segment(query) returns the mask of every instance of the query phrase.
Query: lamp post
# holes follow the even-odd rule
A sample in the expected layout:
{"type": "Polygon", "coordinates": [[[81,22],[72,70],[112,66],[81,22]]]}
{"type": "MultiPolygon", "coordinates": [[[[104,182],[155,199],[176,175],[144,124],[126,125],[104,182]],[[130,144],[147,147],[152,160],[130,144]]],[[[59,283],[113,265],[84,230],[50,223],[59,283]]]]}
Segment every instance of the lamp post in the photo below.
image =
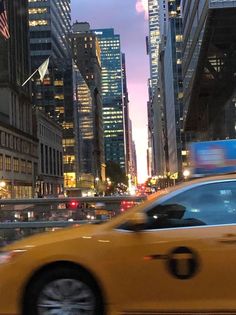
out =
{"type": "Polygon", "coordinates": [[[111,181],[110,178],[107,178],[107,183],[109,187],[111,185],[111,181]]]}
{"type": "Polygon", "coordinates": [[[98,194],[98,187],[99,179],[97,176],[95,179],[95,184],[96,194],[98,194]]]}
{"type": "Polygon", "coordinates": [[[190,171],[187,169],[186,168],[183,172],[183,173],[184,178],[185,182],[190,175],[190,171]]]}
{"type": "Polygon", "coordinates": [[[112,183],[110,178],[108,178],[110,177],[106,178],[106,184],[105,191],[105,195],[110,195],[111,193],[111,187],[112,183]]]}

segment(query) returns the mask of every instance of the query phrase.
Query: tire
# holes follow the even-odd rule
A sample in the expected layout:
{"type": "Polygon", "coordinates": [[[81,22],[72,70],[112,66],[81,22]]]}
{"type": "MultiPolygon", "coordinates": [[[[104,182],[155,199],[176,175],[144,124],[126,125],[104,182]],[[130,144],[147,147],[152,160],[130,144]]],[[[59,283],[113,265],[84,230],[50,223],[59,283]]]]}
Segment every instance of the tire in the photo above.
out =
{"type": "Polygon", "coordinates": [[[44,271],[37,276],[29,285],[26,290],[23,308],[23,315],[51,315],[55,314],[60,315],[104,315],[102,299],[97,286],[90,275],[85,272],[72,267],[55,267],[57,268],[44,271]]]}

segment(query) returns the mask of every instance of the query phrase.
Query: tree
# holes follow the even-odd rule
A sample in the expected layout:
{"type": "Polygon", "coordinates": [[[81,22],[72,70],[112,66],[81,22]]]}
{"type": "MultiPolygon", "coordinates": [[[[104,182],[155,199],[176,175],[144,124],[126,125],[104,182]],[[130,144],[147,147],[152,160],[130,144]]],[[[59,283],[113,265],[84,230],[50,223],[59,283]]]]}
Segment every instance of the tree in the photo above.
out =
{"type": "Polygon", "coordinates": [[[115,184],[115,187],[118,183],[122,183],[127,185],[128,180],[125,173],[121,168],[119,164],[113,161],[108,161],[106,164],[106,177],[109,178],[110,178],[111,182],[115,184]]]}

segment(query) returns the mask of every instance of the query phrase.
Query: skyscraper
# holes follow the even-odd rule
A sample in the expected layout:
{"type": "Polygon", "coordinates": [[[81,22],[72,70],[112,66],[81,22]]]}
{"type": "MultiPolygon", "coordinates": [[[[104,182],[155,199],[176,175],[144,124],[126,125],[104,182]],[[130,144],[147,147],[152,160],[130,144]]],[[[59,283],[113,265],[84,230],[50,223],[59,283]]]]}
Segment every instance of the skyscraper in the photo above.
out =
{"type": "Polygon", "coordinates": [[[50,117],[60,123],[63,128],[63,150],[64,172],[64,187],[76,187],[77,183],[79,166],[78,147],[78,138],[75,132],[77,121],[75,106],[73,96],[76,91],[76,82],[73,82],[73,78],[78,78],[74,72],[78,71],[72,65],[71,51],[69,41],[69,34],[71,29],[70,0],[66,0],[50,1],[51,0],[39,1],[29,0],[30,47],[32,73],[44,60],[50,56],[49,72],[42,83],[36,75],[32,84],[33,100],[33,105],[49,114],[50,117]]]}
{"type": "Polygon", "coordinates": [[[70,6],[70,0],[62,0],[54,1],[46,0],[42,1],[28,0],[29,4],[29,15],[30,37],[30,45],[32,61],[32,67],[35,68],[50,55],[54,59],[60,58],[58,59],[68,58],[68,52],[69,48],[68,35],[70,31],[71,27],[70,6]]]}
{"type": "MultiPolygon", "coordinates": [[[[92,120],[91,131],[92,137],[90,140],[90,146],[84,147],[88,157],[89,147],[90,149],[90,157],[91,163],[90,172],[87,168],[87,173],[93,174],[94,178],[99,178],[105,181],[105,167],[104,144],[104,137],[102,115],[102,97],[101,74],[101,53],[99,44],[96,36],[90,29],[90,25],[87,23],[80,23],[76,22],[73,26],[71,37],[71,43],[73,58],[90,90],[91,98],[92,96],[91,109],[92,120]]],[[[79,152],[82,155],[86,153],[83,150],[79,152]]]]}
{"type": "Polygon", "coordinates": [[[123,85],[123,89],[124,111],[125,137],[125,141],[126,167],[126,172],[130,174],[132,169],[131,162],[132,164],[131,157],[131,145],[132,137],[131,122],[129,116],[129,101],[127,84],[126,67],[126,62],[125,55],[126,54],[122,53],[122,71],[123,85]]]}
{"type": "Polygon", "coordinates": [[[125,129],[126,159],[126,170],[127,174],[130,174],[133,179],[137,176],[137,172],[136,163],[133,159],[134,155],[132,153],[134,147],[135,149],[135,145],[133,148],[132,124],[129,113],[129,100],[127,83],[126,64],[126,60],[125,55],[126,54],[122,53],[122,67],[123,87],[123,92],[124,98],[123,96],[124,104],[124,115],[125,129]]]}
{"type": "Polygon", "coordinates": [[[114,29],[98,29],[94,31],[98,39],[101,50],[102,81],[103,116],[105,147],[105,157],[106,161],[113,161],[119,164],[124,171],[126,166],[125,147],[124,120],[123,106],[122,73],[121,51],[120,42],[120,36],[114,33],[114,29]]]}
{"type": "Polygon", "coordinates": [[[178,16],[170,19],[168,27],[165,50],[164,51],[164,76],[165,96],[166,118],[167,129],[168,149],[169,170],[171,174],[177,173],[181,173],[182,167],[182,158],[181,154],[182,148],[181,133],[183,121],[181,120],[182,114],[182,69],[181,65],[182,61],[181,47],[182,43],[182,39],[181,18],[178,16]]]}
{"type": "Polygon", "coordinates": [[[36,69],[50,56],[49,73],[42,84],[36,76],[33,86],[33,102],[37,107],[41,107],[53,117],[62,122],[63,120],[63,109],[65,102],[65,94],[63,82],[63,76],[67,66],[71,67],[70,49],[68,37],[70,30],[70,0],[60,0],[56,2],[54,1],[46,0],[42,2],[38,1],[29,0],[29,15],[30,37],[30,46],[31,64],[32,72],[36,69]]]}
{"type": "Polygon", "coordinates": [[[160,78],[159,59],[160,53],[161,33],[161,29],[163,32],[165,28],[166,16],[166,0],[148,0],[149,24],[149,39],[147,42],[148,48],[147,50],[149,55],[150,63],[150,78],[148,83],[149,87],[149,99],[147,104],[148,120],[148,172],[149,176],[161,174],[165,171],[157,166],[157,161],[160,160],[161,153],[158,147],[162,140],[162,118],[158,117],[162,115],[162,111],[159,107],[160,107],[158,95],[160,95],[160,78]]]}
{"type": "Polygon", "coordinates": [[[161,64],[163,70],[161,78],[164,92],[165,122],[166,124],[166,133],[168,152],[167,156],[168,164],[168,170],[173,178],[182,178],[182,171],[186,164],[186,142],[190,140],[190,135],[184,134],[183,117],[183,90],[182,67],[182,44],[183,46],[182,20],[180,12],[180,0],[174,0],[172,1],[168,1],[166,9],[166,19],[162,43],[163,46],[161,64]]]}

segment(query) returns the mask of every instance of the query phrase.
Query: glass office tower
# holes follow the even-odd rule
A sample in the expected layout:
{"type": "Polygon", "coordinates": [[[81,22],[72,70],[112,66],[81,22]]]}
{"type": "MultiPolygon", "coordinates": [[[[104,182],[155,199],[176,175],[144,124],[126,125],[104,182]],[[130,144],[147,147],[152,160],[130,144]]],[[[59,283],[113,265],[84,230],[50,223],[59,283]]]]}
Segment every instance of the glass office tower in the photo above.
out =
{"type": "MultiPolygon", "coordinates": [[[[77,22],[72,25],[71,44],[74,61],[89,88],[92,99],[92,103],[93,123],[91,131],[93,134],[91,145],[89,146],[90,150],[88,152],[88,146],[83,146],[85,149],[79,152],[84,156],[90,156],[91,162],[91,171],[87,168],[86,173],[93,173],[94,179],[98,177],[98,178],[105,182],[105,165],[104,142],[103,122],[102,111],[103,106],[102,101],[102,74],[100,52],[100,48],[97,37],[90,29],[89,23],[85,22],[77,22]]],[[[81,93],[83,96],[83,89],[81,89],[81,93]]],[[[81,172],[85,172],[84,167],[81,172]]]]}
{"type": "Polygon", "coordinates": [[[68,58],[69,45],[67,37],[70,31],[71,27],[70,4],[70,0],[62,0],[54,1],[46,0],[42,1],[28,0],[29,4],[29,15],[30,37],[30,44],[33,67],[42,62],[49,56],[56,58],[68,58]]]}
{"type": "Polygon", "coordinates": [[[73,93],[75,92],[76,84],[73,80],[75,70],[72,64],[71,52],[69,42],[69,34],[71,29],[70,0],[59,0],[55,1],[49,0],[40,1],[32,0],[28,0],[29,4],[29,18],[30,40],[31,68],[31,73],[36,69],[50,56],[49,70],[42,83],[37,75],[34,77],[34,81],[32,85],[32,97],[34,106],[48,113],[50,117],[59,122],[63,129],[63,150],[64,172],[64,188],[76,187],[79,169],[78,154],[78,138],[75,132],[76,128],[76,121],[77,117],[75,116],[73,100],[73,93]]]}
{"type": "Polygon", "coordinates": [[[100,45],[101,51],[102,79],[103,116],[105,144],[105,155],[106,161],[113,161],[117,163],[125,170],[126,161],[125,154],[124,118],[123,111],[123,100],[122,77],[122,64],[121,57],[120,36],[114,33],[114,29],[96,29],[98,30],[93,30],[97,36],[100,45]]]}

